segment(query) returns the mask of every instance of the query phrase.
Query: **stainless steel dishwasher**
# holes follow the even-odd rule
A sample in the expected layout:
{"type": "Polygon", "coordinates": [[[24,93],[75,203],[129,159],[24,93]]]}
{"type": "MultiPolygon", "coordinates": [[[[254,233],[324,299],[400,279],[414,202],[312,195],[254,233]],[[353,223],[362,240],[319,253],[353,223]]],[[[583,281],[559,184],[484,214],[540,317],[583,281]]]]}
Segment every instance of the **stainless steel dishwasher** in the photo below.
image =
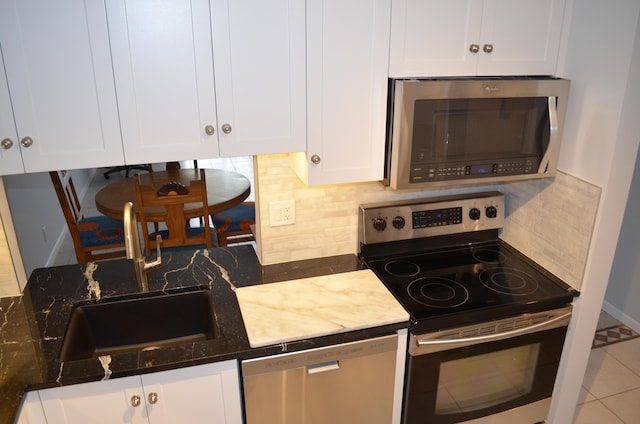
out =
{"type": "Polygon", "coordinates": [[[243,361],[242,366],[246,420],[247,424],[377,424],[390,424],[392,420],[396,355],[398,335],[391,335],[373,339],[243,361]]]}

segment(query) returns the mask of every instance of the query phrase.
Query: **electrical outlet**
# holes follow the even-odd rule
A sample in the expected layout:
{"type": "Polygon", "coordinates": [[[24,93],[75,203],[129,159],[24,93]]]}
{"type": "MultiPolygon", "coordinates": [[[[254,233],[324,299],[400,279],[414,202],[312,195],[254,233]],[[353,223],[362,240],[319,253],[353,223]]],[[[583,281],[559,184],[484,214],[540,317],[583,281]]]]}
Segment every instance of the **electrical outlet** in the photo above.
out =
{"type": "Polygon", "coordinates": [[[270,226],[274,227],[277,226],[282,226],[295,224],[295,200],[286,200],[284,201],[273,201],[269,203],[270,209],[270,226]]]}

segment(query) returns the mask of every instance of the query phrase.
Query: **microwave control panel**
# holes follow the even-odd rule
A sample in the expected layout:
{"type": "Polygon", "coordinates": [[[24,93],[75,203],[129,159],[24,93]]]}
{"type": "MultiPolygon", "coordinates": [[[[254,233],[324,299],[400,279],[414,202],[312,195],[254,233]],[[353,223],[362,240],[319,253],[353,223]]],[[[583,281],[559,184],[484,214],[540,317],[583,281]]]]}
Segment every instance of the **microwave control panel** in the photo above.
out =
{"type": "Polygon", "coordinates": [[[517,175],[537,173],[537,159],[533,158],[523,158],[521,159],[514,159],[497,162],[468,164],[451,163],[443,164],[412,164],[410,174],[410,183],[419,183],[452,180],[463,180],[466,178],[490,177],[504,175],[517,175]]]}

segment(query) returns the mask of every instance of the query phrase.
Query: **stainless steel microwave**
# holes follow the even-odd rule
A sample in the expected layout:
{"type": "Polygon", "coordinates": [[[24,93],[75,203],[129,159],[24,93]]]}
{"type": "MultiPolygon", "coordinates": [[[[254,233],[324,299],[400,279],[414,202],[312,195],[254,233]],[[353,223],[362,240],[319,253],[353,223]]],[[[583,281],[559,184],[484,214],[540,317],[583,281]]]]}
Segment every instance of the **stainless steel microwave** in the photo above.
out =
{"type": "Polygon", "coordinates": [[[538,77],[447,79],[390,79],[387,150],[386,155],[385,183],[394,189],[424,188],[513,181],[525,179],[551,177],[555,175],[570,83],[566,79],[538,77]]]}

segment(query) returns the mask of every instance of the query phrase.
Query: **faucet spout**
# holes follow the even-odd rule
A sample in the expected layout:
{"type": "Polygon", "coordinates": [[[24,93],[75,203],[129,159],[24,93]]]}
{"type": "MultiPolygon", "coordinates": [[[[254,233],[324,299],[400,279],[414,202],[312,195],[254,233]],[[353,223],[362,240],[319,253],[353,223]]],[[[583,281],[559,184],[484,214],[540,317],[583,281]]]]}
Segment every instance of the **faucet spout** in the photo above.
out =
{"type": "Polygon", "coordinates": [[[133,259],[134,268],[139,292],[145,292],[149,291],[148,277],[147,274],[150,270],[161,265],[161,260],[160,247],[161,237],[157,236],[157,258],[150,262],[146,262],[142,252],[141,242],[137,219],[133,209],[133,205],[131,201],[124,204],[124,234],[126,255],[128,259],[133,259]]]}

